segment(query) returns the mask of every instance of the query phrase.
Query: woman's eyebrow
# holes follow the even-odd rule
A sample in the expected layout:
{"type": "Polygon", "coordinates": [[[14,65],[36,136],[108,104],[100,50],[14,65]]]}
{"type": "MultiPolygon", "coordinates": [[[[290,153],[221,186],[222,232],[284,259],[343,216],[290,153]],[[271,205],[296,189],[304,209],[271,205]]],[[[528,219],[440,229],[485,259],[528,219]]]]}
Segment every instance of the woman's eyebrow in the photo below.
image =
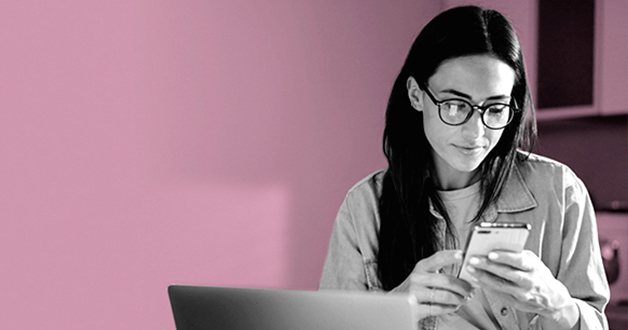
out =
{"type": "MultiPolygon", "coordinates": [[[[446,89],[441,91],[441,93],[447,93],[455,95],[459,97],[465,98],[469,100],[474,100],[471,96],[467,94],[454,89],[446,89]]],[[[499,100],[511,98],[511,96],[509,95],[496,95],[494,96],[489,97],[485,100],[499,100]]]]}

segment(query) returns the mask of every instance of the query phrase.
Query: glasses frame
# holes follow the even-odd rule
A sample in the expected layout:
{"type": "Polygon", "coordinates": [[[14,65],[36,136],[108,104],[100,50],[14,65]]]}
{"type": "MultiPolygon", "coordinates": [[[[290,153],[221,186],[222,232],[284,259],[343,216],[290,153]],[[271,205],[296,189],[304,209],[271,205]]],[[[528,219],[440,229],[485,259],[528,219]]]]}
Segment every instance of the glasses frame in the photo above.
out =
{"type": "Polygon", "coordinates": [[[497,130],[502,129],[509,125],[514,117],[514,113],[520,111],[520,109],[516,107],[516,102],[513,100],[510,102],[515,104],[514,108],[511,104],[501,103],[492,103],[487,106],[475,105],[466,100],[459,98],[452,98],[438,101],[425,83],[420,87],[428,96],[431,100],[438,108],[439,117],[443,123],[452,126],[460,126],[468,122],[473,115],[474,111],[472,110],[477,110],[481,114],[480,118],[484,126],[492,130],[497,130]],[[444,120],[442,114],[441,105],[448,101],[458,101],[463,102],[471,106],[471,110],[467,115],[467,116],[462,122],[455,124],[450,123],[444,120]],[[495,105],[503,105],[508,107],[510,111],[509,117],[507,123],[502,126],[496,127],[492,127],[487,124],[484,117],[487,109],[495,105]]]}

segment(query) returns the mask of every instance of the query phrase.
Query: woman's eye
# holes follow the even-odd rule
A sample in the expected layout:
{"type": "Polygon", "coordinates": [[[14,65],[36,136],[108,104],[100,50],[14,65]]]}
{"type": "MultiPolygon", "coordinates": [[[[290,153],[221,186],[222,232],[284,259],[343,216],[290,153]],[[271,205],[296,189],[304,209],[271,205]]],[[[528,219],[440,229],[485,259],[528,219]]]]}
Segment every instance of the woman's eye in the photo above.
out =
{"type": "Polygon", "coordinates": [[[468,108],[468,106],[467,104],[463,102],[453,101],[449,101],[445,103],[445,105],[449,111],[454,111],[452,112],[461,111],[465,111],[466,108],[468,108]]]}
{"type": "Polygon", "coordinates": [[[498,115],[504,113],[507,109],[508,106],[501,104],[494,104],[496,105],[492,105],[487,109],[490,114],[498,115]]]}

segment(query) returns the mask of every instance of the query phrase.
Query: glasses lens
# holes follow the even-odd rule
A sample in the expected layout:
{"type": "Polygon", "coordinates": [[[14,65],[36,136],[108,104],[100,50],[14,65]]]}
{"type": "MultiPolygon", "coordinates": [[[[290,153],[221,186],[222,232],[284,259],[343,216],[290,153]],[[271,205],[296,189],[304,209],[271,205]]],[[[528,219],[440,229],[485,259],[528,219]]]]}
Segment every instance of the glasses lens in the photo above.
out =
{"type": "Polygon", "coordinates": [[[443,101],[440,105],[440,113],[442,120],[449,124],[454,125],[462,124],[466,120],[468,115],[471,110],[472,112],[472,106],[468,103],[464,101],[460,100],[449,100],[443,101]]]}
{"type": "Polygon", "coordinates": [[[505,104],[496,104],[492,105],[484,111],[483,118],[484,123],[490,128],[497,129],[505,127],[510,121],[512,115],[512,111],[511,107],[505,104]]]}

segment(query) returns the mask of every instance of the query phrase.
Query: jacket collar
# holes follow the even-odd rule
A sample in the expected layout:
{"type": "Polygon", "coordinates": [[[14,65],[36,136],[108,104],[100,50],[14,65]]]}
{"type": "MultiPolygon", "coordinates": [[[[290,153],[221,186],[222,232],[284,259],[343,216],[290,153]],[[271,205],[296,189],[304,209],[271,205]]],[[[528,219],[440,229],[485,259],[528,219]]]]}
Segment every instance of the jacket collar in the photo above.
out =
{"type": "Polygon", "coordinates": [[[494,222],[498,213],[515,213],[525,211],[536,207],[539,205],[528,187],[517,165],[515,165],[511,171],[505,183],[500,197],[495,205],[491,205],[486,211],[482,217],[484,222],[494,222]]]}

